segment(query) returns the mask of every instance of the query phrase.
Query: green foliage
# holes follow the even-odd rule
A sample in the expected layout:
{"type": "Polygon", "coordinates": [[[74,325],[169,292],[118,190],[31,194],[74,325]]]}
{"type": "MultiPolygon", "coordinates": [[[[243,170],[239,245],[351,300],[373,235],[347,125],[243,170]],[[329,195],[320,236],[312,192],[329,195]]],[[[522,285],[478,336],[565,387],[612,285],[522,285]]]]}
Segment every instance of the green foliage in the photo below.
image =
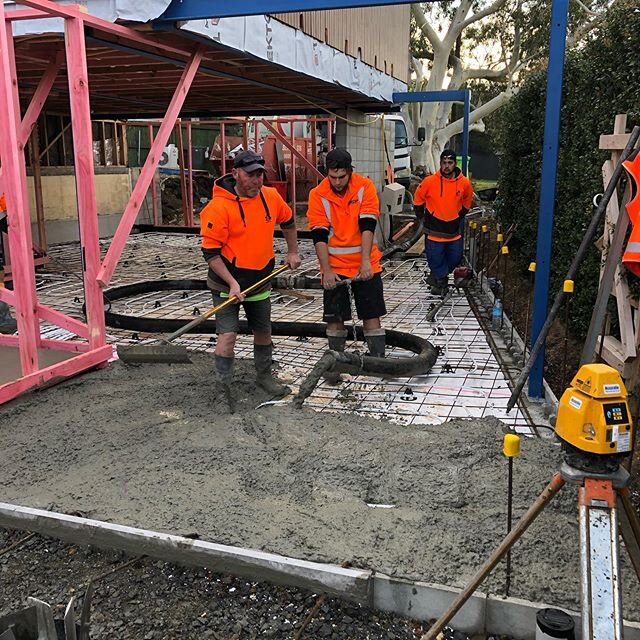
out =
{"type": "MultiPolygon", "coordinates": [[[[620,0],[610,11],[607,18],[581,50],[570,54],[566,59],[558,168],[552,262],[552,292],[558,291],[594,211],[591,201],[594,195],[603,191],[601,167],[610,154],[598,150],[599,135],[612,132],[615,114],[628,113],[628,128],[640,122],[640,92],[637,81],[640,76],[640,12],[637,8],[637,0],[620,0]]],[[[517,231],[512,243],[524,270],[535,258],[546,87],[546,70],[533,74],[501,113],[503,117],[498,138],[503,153],[501,161],[500,192],[497,208],[503,227],[517,222],[517,231]]],[[[598,286],[599,252],[591,247],[576,279],[576,287],[572,302],[573,313],[572,328],[577,336],[586,334],[598,286]]]]}

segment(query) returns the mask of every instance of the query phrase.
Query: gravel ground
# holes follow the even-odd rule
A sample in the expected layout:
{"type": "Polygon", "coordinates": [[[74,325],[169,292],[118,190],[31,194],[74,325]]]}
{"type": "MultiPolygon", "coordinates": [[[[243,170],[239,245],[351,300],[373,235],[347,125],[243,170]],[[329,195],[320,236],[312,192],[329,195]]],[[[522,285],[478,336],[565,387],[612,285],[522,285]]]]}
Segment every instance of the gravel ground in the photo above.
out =
{"type": "MultiPolygon", "coordinates": [[[[319,595],[300,590],[241,580],[202,569],[186,568],[145,558],[126,566],[132,559],[121,553],[71,545],[53,539],[35,536],[14,550],[0,556],[0,616],[25,606],[27,596],[37,597],[55,607],[57,619],[63,616],[65,606],[72,596],[80,596],[76,608],[78,616],[87,582],[94,578],[94,594],[92,599],[91,636],[93,640],[124,638],[131,640],[175,639],[188,640],[229,640],[257,638],[294,638],[319,599],[319,595]]],[[[323,599],[319,608],[307,625],[301,638],[342,638],[352,640],[373,640],[416,639],[426,628],[421,623],[370,610],[336,599],[323,599]]],[[[0,550],[24,538],[26,533],[0,529],[0,550]]]]}

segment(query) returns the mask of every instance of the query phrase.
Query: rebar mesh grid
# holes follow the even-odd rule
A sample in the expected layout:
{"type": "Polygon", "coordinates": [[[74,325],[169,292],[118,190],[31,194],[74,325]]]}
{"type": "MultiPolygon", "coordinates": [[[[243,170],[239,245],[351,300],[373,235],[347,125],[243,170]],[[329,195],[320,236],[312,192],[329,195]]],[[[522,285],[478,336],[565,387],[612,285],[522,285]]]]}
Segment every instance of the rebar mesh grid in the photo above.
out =
{"type": "MultiPolygon", "coordinates": [[[[464,294],[455,292],[429,323],[424,317],[440,299],[431,295],[425,282],[426,262],[421,258],[386,262],[383,277],[387,314],[382,322],[385,327],[415,334],[430,340],[441,352],[430,374],[404,379],[382,379],[363,376],[344,376],[344,381],[337,386],[322,382],[305,403],[318,411],[354,412],[385,418],[401,424],[437,424],[453,418],[497,417],[518,433],[531,434],[527,418],[518,407],[506,414],[506,406],[510,393],[508,383],[464,294]]],[[[118,265],[112,286],[161,279],[205,279],[207,268],[200,251],[198,235],[145,233],[131,236],[118,265]]],[[[37,273],[39,297],[42,303],[83,320],[83,292],[79,244],[71,243],[49,248],[50,263],[37,273]]],[[[113,311],[138,316],[190,320],[213,305],[210,292],[202,291],[156,291],[113,302],[113,311]]],[[[327,347],[326,341],[314,338],[277,337],[275,355],[279,368],[278,375],[296,390],[327,347]]],[[[305,290],[302,295],[277,291],[272,294],[272,320],[291,322],[322,322],[322,290],[305,290]]],[[[108,340],[115,344],[141,344],[155,340],[158,336],[108,328],[108,340]]],[[[213,351],[216,336],[189,333],[175,342],[197,351],[213,351]]],[[[303,263],[296,275],[319,276],[312,241],[300,240],[303,263]]],[[[251,358],[253,349],[251,336],[238,336],[236,357],[251,358]]],[[[42,323],[43,338],[73,339],[73,333],[42,323]]],[[[354,341],[350,330],[346,349],[364,351],[365,344],[354,341]]],[[[287,248],[283,240],[276,240],[276,253],[284,257],[287,248]]],[[[408,355],[402,349],[389,349],[388,355],[408,355]]],[[[108,248],[109,240],[102,240],[101,245],[103,255],[108,248]]]]}

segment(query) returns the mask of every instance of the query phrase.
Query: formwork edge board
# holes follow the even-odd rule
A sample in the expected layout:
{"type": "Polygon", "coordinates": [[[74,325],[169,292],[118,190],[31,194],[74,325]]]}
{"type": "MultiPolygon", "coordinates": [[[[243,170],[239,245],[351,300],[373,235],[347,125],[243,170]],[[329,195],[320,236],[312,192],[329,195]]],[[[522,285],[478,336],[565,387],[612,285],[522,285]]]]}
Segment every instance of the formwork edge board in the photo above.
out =
{"type": "Polygon", "coordinates": [[[4,503],[0,503],[0,526],[31,531],[79,544],[89,544],[101,547],[118,549],[133,554],[141,554],[171,562],[188,565],[206,567],[221,573],[227,573],[255,580],[262,580],[304,588],[316,592],[324,592],[364,604],[370,604],[369,592],[371,572],[366,570],[348,569],[337,566],[290,558],[268,552],[224,545],[158,532],[4,503]]]}
{"type": "MultiPolygon", "coordinates": [[[[499,635],[507,635],[525,640],[534,640],[536,632],[536,614],[541,609],[547,608],[551,605],[532,602],[512,597],[504,598],[498,596],[488,595],[486,602],[486,628],[488,633],[499,635]]],[[[640,640],[640,623],[625,620],[623,626],[625,640],[640,640]]],[[[574,619],[576,639],[582,637],[581,628],[581,613],[566,609],[562,609],[574,619]]]]}
{"type": "MultiPolygon", "coordinates": [[[[134,555],[144,555],[174,563],[209,568],[217,572],[298,587],[341,597],[377,609],[420,620],[436,619],[451,603],[459,593],[457,589],[446,586],[396,578],[366,570],[350,569],[292,558],[262,551],[224,545],[158,532],[0,502],[0,527],[30,531],[78,544],[121,550],[134,555]]],[[[454,628],[469,633],[505,634],[528,640],[535,638],[536,612],[550,605],[513,598],[503,598],[476,591],[452,621],[454,628]]],[[[625,640],[640,640],[640,623],[624,621],[625,640]]],[[[578,631],[580,627],[579,614],[567,611],[574,619],[578,631]]]]}
{"type": "MultiPolygon", "coordinates": [[[[374,574],[373,579],[373,607],[388,612],[415,619],[424,620],[437,619],[451,604],[459,594],[459,590],[454,588],[441,585],[405,580],[391,577],[381,574],[374,574]]],[[[469,599],[451,621],[451,626],[466,633],[475,633],[485,631],[486,607],[486,595],[477,590],[469,599]]]]}

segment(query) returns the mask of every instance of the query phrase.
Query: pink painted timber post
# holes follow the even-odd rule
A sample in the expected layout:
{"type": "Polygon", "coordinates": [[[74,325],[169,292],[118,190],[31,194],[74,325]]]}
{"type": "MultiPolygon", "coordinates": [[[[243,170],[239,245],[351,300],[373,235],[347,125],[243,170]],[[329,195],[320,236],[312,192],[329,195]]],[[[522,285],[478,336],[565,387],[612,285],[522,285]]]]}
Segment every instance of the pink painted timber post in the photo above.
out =
{"type": "MultiPolygon", "coordinates": [[[[152,206],[153,218],[153,224],[157,227],[160,223],[159,218],[159,214],[157,204],[157,195],[155,173],[155,168],[154,170],[151,181],[152,206]]],[[[153,143],[154,139],[153,124],[149,124],[148,127],[149,142],[150,148],[153,143]]]]}
{"type": "Polygon", "coordinates": [[[186,222],[187,226],[194,226],[194,212],[193,189],[194,188],[193,181],[193,150],[192,146],[193,142],[192,133],[192,123],[190,119],[187,123],[187,135],[188,157],[188,210],[187,208],[188,216],[186,222]]]}
{"type": "Polygon", "coordinates": [[[97,274],[100,263],[100,249],[97,205],[95,184],[92,127],[90,111],[89,90],[83,20],[67,18],[65,22],[65,43],[73,138],[77,197],[87,322],[89,329],[89,343],[91,350],[106,345],[106,334],[102,291],[97,281],[97,274]]]}
{"type": "Polygon", "coordinates": [[[4,2],[0,6],[0,58],[3,62],[5,72],[0,75],[0,158],[2,158],[3,180],[7,204],[9,232],[9,245],[12,259],[16,314],[19,336],[21,369],[24,376],[31,374],[39,369],[37,349],[40,339],[35,281],[35,271],[32,252],[32,236],[27,194],[24,145],[20,139],[21,121],[12,27],[5,17],[4,2]]]}
{"type": "Polygon", "coordinates": [[[187,64],[173,96],[157,135],[152,145],[137,182],[135,186],[97,277],[100,286],[106,287],[110,282],[131,230],[133,226],[165,146],[190,88],[203,56],[204,47],[200,44],[187,64]]]}
{"type": "Polygon", "coordinates": [[[188,214],[189,200],[187,192],[187,178],[185,170],[185,162],[183,138],[182,125],[181,119],[176,120],[176,139],[178,150],[178,162],[180,174],[181,200],[183,225],[188,226],[188,214]]]}

